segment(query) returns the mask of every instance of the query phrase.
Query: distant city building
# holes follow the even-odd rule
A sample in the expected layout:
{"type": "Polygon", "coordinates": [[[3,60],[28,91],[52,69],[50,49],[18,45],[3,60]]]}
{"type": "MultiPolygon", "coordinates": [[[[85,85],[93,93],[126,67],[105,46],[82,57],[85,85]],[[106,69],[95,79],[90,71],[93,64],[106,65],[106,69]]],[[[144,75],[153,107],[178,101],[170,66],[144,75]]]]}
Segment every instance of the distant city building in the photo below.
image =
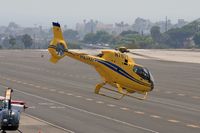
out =
{"type": "Polygon", "coordinates": [[[131,30],[136,31],[141,34],[150,34],[150,30],[153,25],[153,23],[149,20],[148,20],[141,18],[138,17],[135,21],[133,25],[132,24],[133,29],[131,30]]]}

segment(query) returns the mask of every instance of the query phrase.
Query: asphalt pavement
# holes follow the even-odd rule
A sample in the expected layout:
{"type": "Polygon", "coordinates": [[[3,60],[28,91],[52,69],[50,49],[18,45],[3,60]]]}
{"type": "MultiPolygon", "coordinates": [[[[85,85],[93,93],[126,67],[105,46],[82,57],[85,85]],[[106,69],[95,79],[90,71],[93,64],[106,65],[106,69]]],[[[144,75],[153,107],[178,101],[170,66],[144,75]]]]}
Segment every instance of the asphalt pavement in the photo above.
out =
{"type": "MultiPolygon", "coordinates": [[[[56,64],[53,64],[48,61],[49,57],[47,51],[31,50],[2,50],[0,53],[0,92],[3,96],[6,87],[12,87],[14,91],[13,99],[25,100],[29,107],[26,111],[27,114],[46,121],[63,129],[67,132],[84,133],[159,133],[200,133],[200,64],[165,61],[148,59],[136,59],[136,62],[145,66],[150,69],[156,81],[154,90],[150,92],[146,100],[143,101],[126,97],[121,100],[117,100],[99,95],[94,94],[95,85],[101,81],[100,77],[92,67],[67,57],[56,64]]],[[[103,92],[109,95],[113,95],[114,94],[103,90],[103,92]]]]}

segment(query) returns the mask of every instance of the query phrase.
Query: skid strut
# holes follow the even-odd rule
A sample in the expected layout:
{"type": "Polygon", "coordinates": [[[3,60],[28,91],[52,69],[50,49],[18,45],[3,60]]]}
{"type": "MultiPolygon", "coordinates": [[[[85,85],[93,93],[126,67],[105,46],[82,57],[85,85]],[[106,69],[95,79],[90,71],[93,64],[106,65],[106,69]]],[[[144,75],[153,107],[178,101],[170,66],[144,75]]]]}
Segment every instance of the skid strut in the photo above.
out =
{"type": "Polygon", "coordinates": [[[135,96],[129,94],[128,91],[124,92],[123,93],[123,88],[118,84],[116,84],[118,90],[116,90],[105,87],[103,86],[107,83],[106,82],[102,82],[102,83],[97,84],[95,89],[95,93],[100,95],[104,96],[118,100],[122,99],[124,96],[129,96],[127,97],[134,98],[140,100],[145,100],[148,94],[147,92],[142,92],[134,91],[137,92],[142,95],[145,95],[143,97],[139,97],[135,96]],[[100,89],[103,88],[110,91],[120,94],[122,95],[118,98],[113,97],[111,96],[105,95],[107,94],[100,93],[100,89]]]}

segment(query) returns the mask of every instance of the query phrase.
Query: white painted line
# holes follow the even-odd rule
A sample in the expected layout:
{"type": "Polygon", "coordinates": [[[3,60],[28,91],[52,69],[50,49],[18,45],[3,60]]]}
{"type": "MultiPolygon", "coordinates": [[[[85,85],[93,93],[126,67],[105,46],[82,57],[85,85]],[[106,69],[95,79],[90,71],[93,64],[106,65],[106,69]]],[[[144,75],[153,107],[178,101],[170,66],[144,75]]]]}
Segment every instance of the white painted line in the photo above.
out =
{"type": "Polygon", "coordinates": [[[85,99],[88,101],[93,101],[93,99],[87,98],[85,99]]]}
{"type": "Polygon", "coordinates": [[[62,94],[66,93],[63,91],[58,91],[58,93],[62,94]]]}
{"type": "Polygon", "coordinates": [[[172,92],[170,91],[165,91],[166,94],[172,94],[172,92]]]}
{"type": "Polygon", "coordinates": [[[37,88],[42,88],[39,86],[34,86],[37,88]]]}
{"type": "Polygon", "coordinates": [[[181,93],[179,94],[177,95],[179,96],[184,96],[186,95],[181,93]]]}
{"type": "MultiPolygon", "coordinates": [[[[62,103],[46,98],[38,96],[38,95],[31,94],[26,92],[15,89],[13,90],[16,91],[26,95],[34,97],[40,99],[45,100],[49,102],[56,103],[54,104],[64,106],[66,107],[80,112],[92,115],[98,117],[108,120],[118,123],[123,124],[127,126],[128,126],[142,130],[149,132],[155,133],[159,133],[159,132],[154,130],[139,126],[126,122],[113,118],[99,114],[92,112],[82,109],[75,107],[62,103]]],[[[8,87],[1,85],[2,86],[6,88],[8,87]]]]}
{"type": "Polygon", "coordinates": [[[162,117],[160,116],[154,115],[150,115],[150,117],[160,119],[162,117]]]}
{"type": "Polygon", "coordinates": [[[131,110],[128,108],[122,107],[119,109],[126,111],[131,110]]]}
{"type": "Polygon", "coordinates": [[[192,96],[193,99],[200,99],[200,97],[198,96],[192,96]]]}
{"type": "Polygon", "coordinates": [[[40,105],[54,105],[54,103],[37,103],[40,105]]]}
{"type": "Polygon", "coordinates": [[[21,83],[21,81],[17,81],[17,83],[21,83]]]}
{"type": "Polygon", "coordinates": [[[180,121],[172,119],[168,119],[170,120],[166,120],[173,123],[179,123],[180,121]]]}
{"type": "Polygon", "coordinates": [[[83,96],[78,95],[75,97],[80,98],[83,96]]]}
{"type": "Polygon", "coordinates": [[[43,87],[41,89],[47,90],[49,88],[43,87]]]}
{"type": "Polygon", "coordinates": [[[198,125],[188,124],[186,126],[194,128],[200,128],[198,125]]]}
{"type": "Polygon", "coordinates": [[[50,106],[50,108],[54,109],[58,107],[55,106],[50,106]]]}
{"type": "Polygon", "coordinates": [[[107,104],[107,106],[111,107],[115,107],[116,105],[111,104],[107,104]]]}
{"type": "Polygon", "coordinates": [[[133,111],[138,114],[142,114],[142,115],[146,113],[139,111],[133,111]]]}
{"type": "Polygon", "coordinates": [[[37,107],[33,106],[29,106],[28,109],[35,109],[37,107]]]}
{"type": "Polygon", "coordinates": [[[55,92],[57,90],[55,89],[50,89],[50,91],[55,92]]]}
{"type": "Polygon", "coordinates": [[[63,106],[57,106],[58,109],[65,109],[65,107],[63,106]]]}
{"type": "Polygon", "coordinates": [[[101,104],[105,102],[100,101],[96,101],[96,103],[101,104]]]}
{"type": "Polygon", "coordinates": [[[74,94],[70,93],[65,93],[69,96],[72,96],[74,94]]]}

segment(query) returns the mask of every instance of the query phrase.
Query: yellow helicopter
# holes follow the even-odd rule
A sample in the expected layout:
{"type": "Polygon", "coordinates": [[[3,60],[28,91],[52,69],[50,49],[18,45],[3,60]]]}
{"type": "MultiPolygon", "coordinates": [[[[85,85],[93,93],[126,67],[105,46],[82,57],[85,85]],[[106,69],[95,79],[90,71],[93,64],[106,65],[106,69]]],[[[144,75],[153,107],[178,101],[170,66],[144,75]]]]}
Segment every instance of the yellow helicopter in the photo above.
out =
{"type": "Polygon", "coordinates": [[[126,54],[124,53],[129,51],[124,47],[122,47],[117,50],[102,50],[101,53],[95,56],[84,53],[80,53],[69,50],[68,49],[67,44],[64,39],[63,37],[61,28],[59,23],[53,22],[53,31],[54,37],[50,43],[48,50],[49,51],[51,55],[51,59],[49,60],[53,63],[55,63],[59,60],[66,56],[68,56],[72,58],[90,65],[93,66],[100,75],[101,76],[103,81],[102,82],[97,84],[95,88],[95,93],[97,94],[101,94],[105,96],[107,96],[101,93],[100,92],[101,87],[102,88],[122,94],[123,95],[119,98],[114,98],[116,99],[120,99],[125,96],[136,98],[141,100],[146,99],[148,92],[152,91],[154,87],[154,79],[152,75],[149,70],[141,65],[135,63],[135,61],[126,54]],[[130,93],[136,93],[144,95],[145,96],[141,97],[130,95],[130,93]],[[117,90],[106,87],[105,88],[106,83],[112,86],[117,90]]]}

